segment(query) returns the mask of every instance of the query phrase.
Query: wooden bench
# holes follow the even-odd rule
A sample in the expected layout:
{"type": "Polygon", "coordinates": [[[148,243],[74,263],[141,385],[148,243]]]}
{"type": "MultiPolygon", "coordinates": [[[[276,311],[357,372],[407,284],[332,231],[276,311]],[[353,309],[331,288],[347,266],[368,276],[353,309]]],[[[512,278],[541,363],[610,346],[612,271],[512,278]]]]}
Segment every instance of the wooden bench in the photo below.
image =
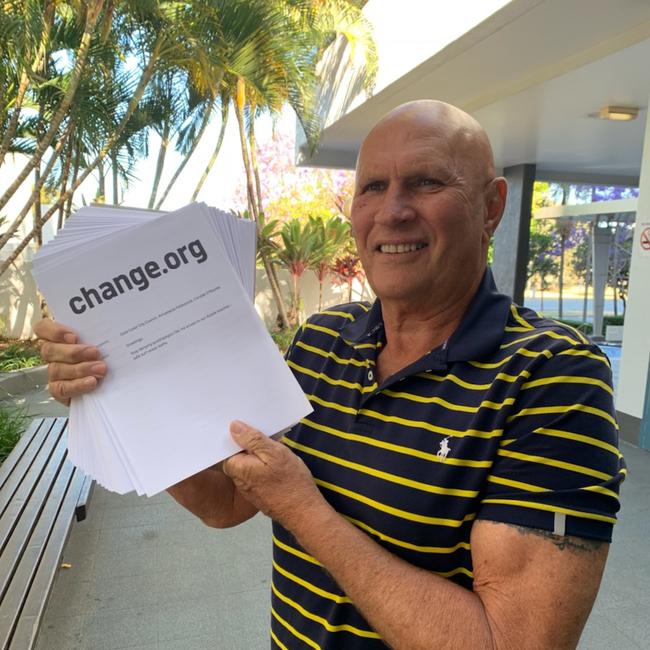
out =
{"type": "Polygon", "coordinates": [[[85,518],[87,506],[94,482],[73,466],[67,458],[66,433],[67,417],[35,419],[0,468],[0,650],[22,650],[34,647],[39,627],[74,516],[79,522],[85,518]]]}

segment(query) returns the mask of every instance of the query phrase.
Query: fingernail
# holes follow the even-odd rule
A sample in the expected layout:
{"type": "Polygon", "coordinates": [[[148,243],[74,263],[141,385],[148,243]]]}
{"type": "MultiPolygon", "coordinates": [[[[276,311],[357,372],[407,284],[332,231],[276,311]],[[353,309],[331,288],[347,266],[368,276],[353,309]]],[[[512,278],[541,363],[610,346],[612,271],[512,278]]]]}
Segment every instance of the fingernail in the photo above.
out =
{"type": "Polygon", "coordinates": [[[104,374],[106,370],[106,364],[102,362],[98,363],[96,363],[92,365],[90,369],[93,374],[104,374]]]}
{"type": "Polygon", "coordinates": [[[84,353],[86,357],[86,359],[91,360],[97,360],[100,356],[99,350],[94,346],[90,346],[85,349],[84,353]]]}
{"type": "Polygon", "coordinates": [[[243,433],[245,429],[245,427],[244,423],[238,420],[235,420],[231,422],[230,427],[230,431],[235,434],[239,433],[243,433]]]}
{"type": "Polygon", "coordinates": [[[88,377],[83,380],[83,385],[86,387],[91,387],[95,386],[97,382],[96,378],[92,377],[88,377]]]}
{"type": "Polygon", "coordinates": [[[75,334],[71,333],[66,333],[63,338],[66,343],[73,344],[77,342],[77,338],[75,334]]]}

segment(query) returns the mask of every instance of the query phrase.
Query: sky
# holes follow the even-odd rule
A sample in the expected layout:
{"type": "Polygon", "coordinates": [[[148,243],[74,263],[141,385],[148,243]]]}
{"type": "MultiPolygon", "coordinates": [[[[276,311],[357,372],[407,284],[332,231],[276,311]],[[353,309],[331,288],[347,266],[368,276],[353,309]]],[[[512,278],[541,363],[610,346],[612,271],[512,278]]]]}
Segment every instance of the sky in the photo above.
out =
{"type": "MultiPolygon", "coordinates": [[[[222,147],[215,164],[197,199],[213,206],[226,210],[244,208],[236,200],[236,188],[245,178],[236,119],[231,111],[222,147]]],[[[206,165],[218,136],[220,121],[217,117],[210,124],[197,150],[183,171],[161,208],[168,210],[176,209],[188,204],[194,189],[206,165]]],[[[154,176],[159,144],[159,139],[154,134],[150,140],[150,155],[145,159],[139,161],[134,171],[138,179],[133,181],[124,194],[123,206],[147,207],[154,176]]],[[[181,156],[172,150],[168,154],[158,194],[162,193],[181,160],[181,156]]],[[[273,135],[273,122],[267,115],[256,120],[256,136],[259,146],[263,145],[273,135]]],[[[293,133],[295,129],[295,117],[293,111],[288,108],[282,113],[275,126],[281,133],[293,133]]]]}

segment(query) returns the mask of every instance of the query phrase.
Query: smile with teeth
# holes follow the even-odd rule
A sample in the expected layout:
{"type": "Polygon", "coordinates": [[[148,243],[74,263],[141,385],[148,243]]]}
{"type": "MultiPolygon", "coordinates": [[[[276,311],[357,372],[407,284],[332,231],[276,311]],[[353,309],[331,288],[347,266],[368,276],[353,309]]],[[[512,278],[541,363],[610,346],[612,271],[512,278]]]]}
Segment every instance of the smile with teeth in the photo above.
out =
{"type": "Polygon", "coordinates": [[[398,244],[383,244],[379,245],[378,249],[381,253],[396,254],[402,253],[413,252],[421,249],[426,247],[428,245],[425,243],[402,243],[398,244]]]}

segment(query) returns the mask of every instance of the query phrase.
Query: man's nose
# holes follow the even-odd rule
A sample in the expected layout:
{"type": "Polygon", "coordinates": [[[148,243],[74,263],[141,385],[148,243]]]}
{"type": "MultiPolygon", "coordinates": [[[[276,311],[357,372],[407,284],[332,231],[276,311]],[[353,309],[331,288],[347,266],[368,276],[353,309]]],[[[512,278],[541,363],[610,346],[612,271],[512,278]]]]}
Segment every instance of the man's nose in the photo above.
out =
{"type": "Polygon", "coordinates": [[[415,217],[416,212],[412,200],[412,198],[404,188],[392,186],[388,188],[384,194],[382,205],[380,210],[376,217],[376,221],[389,225],[395,225],[404,222],[409,221],[415,217]]]}

